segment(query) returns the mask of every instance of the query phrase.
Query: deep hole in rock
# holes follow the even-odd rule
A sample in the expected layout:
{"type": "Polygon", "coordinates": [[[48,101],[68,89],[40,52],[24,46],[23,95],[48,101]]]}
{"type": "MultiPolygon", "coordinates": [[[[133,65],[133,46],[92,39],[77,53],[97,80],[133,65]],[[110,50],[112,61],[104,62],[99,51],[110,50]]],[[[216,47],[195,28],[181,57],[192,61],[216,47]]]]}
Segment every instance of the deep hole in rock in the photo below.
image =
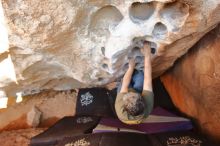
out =
{"type": "Polygon", "coordinates": [[[164,39],[166,37],[168,30],[167,32],[167,28],[163,23],[159,22],[155,24],[157,25],[154,26],[153,32],[152,32],[154,37],[158,39],[164,39]]]}
{"type": "Polygon", "coordinates": [[[134,47],[131,51],[129,55],[130,58],[135,58],[137,56],[142,56],[141,50],[140,47],[136,46],[137,47],[134,47]]]}
{"type": "Polygon", "coordinates": [[[139,51],[140,51],[140,48],[138,47],[134,47],[133,50],[134,52],[139,51]]]}
{"type": "Polygon", "coordinates": [[[101,77],[100,78],[99,76],[98,81],[103,81],[105,79],[101,77]]]}
{"type": "Polygon", "coordinates": [[[167,3],[164,7],[163,11],[161,12],[165,12],[162,14],[170,17],[170,18],[174,19],[178,19],[178,18],[183,16],[187,14],[189,10],[189,6],[187,4],[180,2],[176,2],[178,1],[171,3],[167,3]]]}
{"type": "Polygon", "coordinates": [[[124,71],[128,69],[129,63],[125,63],[127,64],[124,64],[123,69],[124,71]]]}
{"type": "Polygon", "coordinates": [[[154,6],[153,2],[146,3],[134,2],[131,6],[129,10],[129,15],[132,21],[136,22],[140,20],[143,21],[141,20],[145,20],[149,18],[150,18],[150,17],[154,12],[154,6]]]}
{"type": "Polygon", "coordinates": [[[151,48],[151,53],[154,54],[156,53],[156,49],[155,48],[151,48]]]}
{"type": "Polygon", "coordinates": [[[105,47],[101,47],[101,51],[104,56],[105,56],[105,47]]]}
{"type": "Polygon", "coordinates": [[[96,31],[100,30],[100,31],[104,29],[109,29],[109,26],[114,26],[118,24],[123,18],[122,14],[121,13],[116,7],[109,5],[107,6],[106,6],[102,8],[95,12],[92,19],[91,20],[90,29],[94,31],[94,33],[99,33],[96,31]]]}
{"type": "Polygon", "coordinates": [[[187,17],[189,13],[189,6],[186,4],[182,2],[176,1],[177,2],[169,3],[165,4],[163,9],[160,12],[160,14],[163,20],[167,21],[166,22],[171,24],[172,26],[172,31],[177,31],[179,30],[181,25],[183,25],[186,20],[187,17]]]}
{"type": "Polygon", "coordinates": [[[104,69],[108,69],[108,64],[104,64],[106,63],[102,64],[102,66],[104,69]]]}

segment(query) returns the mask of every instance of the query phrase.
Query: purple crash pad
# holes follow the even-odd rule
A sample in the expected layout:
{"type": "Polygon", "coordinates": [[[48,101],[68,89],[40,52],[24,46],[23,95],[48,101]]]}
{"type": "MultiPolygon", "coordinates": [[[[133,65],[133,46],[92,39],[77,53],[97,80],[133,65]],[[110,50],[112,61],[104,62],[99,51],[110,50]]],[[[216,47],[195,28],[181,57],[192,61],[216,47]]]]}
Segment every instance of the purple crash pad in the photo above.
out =
{"type": "Polygon", "coordinates": [[[109,118],[102,118],[99,123],[97,127],[93,130],[93,133],[108,132],[122,131],[131,132],[141,132],[149,134],[156,133],[166,132],[171,131],[178,131],[189,130],[193,128],[192,124],[190,120],[182,117],[179,117],[172,113],[165,110],[165,109],[158,107],[156,108],[155,108],[149,117],[148,116],[147,122],[139,124],[140,125],[127,125],[123,123],[117,119],[109,118]]]}

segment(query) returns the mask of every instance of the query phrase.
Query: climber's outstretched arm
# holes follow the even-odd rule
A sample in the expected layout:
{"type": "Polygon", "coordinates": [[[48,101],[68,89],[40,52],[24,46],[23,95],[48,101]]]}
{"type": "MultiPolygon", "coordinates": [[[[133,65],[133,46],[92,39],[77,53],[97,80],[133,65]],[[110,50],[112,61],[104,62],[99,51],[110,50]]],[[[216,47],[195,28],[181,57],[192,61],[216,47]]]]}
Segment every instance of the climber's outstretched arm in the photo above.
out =
{"type": "Polygon", "coordinates": [[[135,65],[135,60],[133,59],[132,58],[129,62],[129,67],[124,76],[122,82],[122,86],[120,92],[120,93],[124,93],[128,92],[128,88],[131,81],[132,75],[134,71],[135,65]]]}
{"type": "Polygon", "coordinates": [[[144,83],[143,90],[147,90],[150,91],[154,90],[152,88],[152,74],[151,59],[151,50],[150,46],[148,42],[146,42],[145,41],[144,46],[141,50],[141,51],[145,57],[144,62],[144,83]]]}

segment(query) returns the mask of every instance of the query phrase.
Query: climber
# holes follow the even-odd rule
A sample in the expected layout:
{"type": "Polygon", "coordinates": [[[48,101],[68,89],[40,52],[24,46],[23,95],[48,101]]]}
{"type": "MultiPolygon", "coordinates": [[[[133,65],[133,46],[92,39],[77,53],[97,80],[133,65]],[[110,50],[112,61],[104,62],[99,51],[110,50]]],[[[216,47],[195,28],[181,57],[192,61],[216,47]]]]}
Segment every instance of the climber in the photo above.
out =
{"type": "Polygon", "coordinates": [[[139,124],[145,120],[151,112],[153,108],[154,99],[153,98],[152,80],[151,63],[151,50],[150,46],[148,42],[144,42],[143,47],[141,51],[144,56],[144,71],[138,70],[135,69],[135,60],[133,59],[130,60],[128,69],[123,78],[122,81],[118,87],[118,92],[115,103],[115,110],[118,117],[123,123],[130,124],[139,124]]]}

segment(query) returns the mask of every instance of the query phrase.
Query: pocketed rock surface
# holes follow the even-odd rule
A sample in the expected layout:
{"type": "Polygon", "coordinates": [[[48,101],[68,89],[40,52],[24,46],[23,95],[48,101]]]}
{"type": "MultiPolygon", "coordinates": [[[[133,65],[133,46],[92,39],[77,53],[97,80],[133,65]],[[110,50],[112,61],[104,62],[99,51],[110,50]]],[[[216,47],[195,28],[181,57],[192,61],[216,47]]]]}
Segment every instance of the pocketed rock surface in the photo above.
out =
{"type": "Polygon", "coordinates": [[[8,96],[14,96],[16,92],[21,92],[25,95],[39,92],[44,89],[66,90],[80,87],[102,85],[110,82],[116,79],[125,73],[129,59],[134,57],[137,62],[137,69],[143,69],[143,57],[139,49],[142,45],[142,41],[149,41],[156,52],[152,56],[153,76],[155,77],[160,75],[173,65],[174,61],[181,56],[205,34],[217,25],[220,20],[220,0],[202,0],[198,1],[192,0],[116,0],[109,1],[91,0],[78,1],[74,0],[65,1],[59,0],[52,0],[42,1],[30,0],[14,1],[2,0],[0,4],[0,25],[1,31],[0,38],[0,90],[5,90],[8,96]]]}

